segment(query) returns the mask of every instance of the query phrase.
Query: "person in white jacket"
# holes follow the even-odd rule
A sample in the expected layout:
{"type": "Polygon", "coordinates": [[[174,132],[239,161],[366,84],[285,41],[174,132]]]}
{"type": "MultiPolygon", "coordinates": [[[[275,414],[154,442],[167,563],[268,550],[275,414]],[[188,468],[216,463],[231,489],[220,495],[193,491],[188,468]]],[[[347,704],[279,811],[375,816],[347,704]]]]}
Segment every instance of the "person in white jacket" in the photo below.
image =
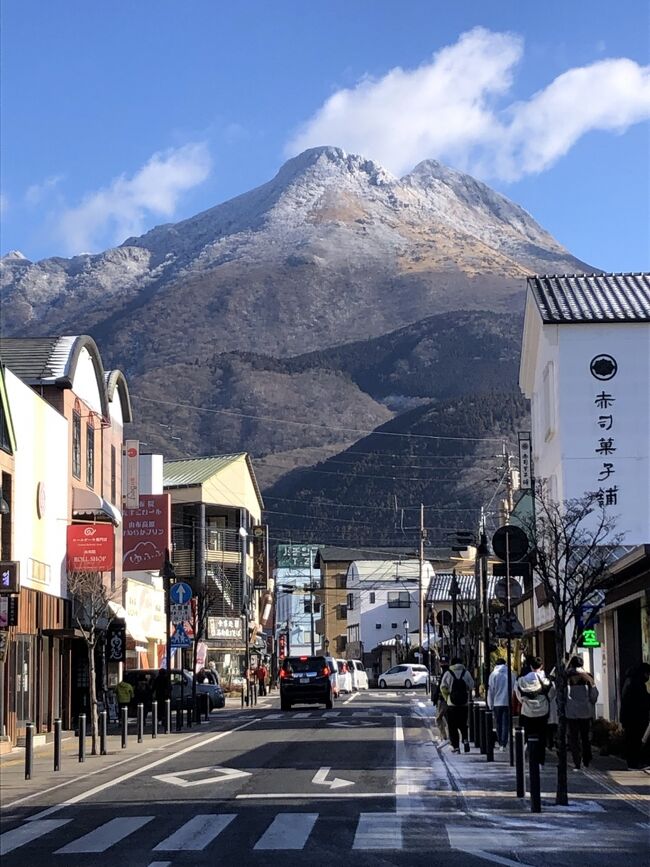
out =
{"type": "Polygon", "coordinates": [[[509,738],[509,720],[510,692],[508,686],[508,669],[505,658],[498,658],[495,663],[495,667],[489,677],[487,699],[488,707],[493,711],[496,728],[498,742],[502,752],[506,750],[509,738]]]}
{"type": "Polygon", "coordinates": [[[550,702],[554,697],[555,689],[543,670],[542,661],[539,657],[534,657],[530,660],[531,672],[517,679],[515,686],[515,693],[521,704],[520,720],[524,729],[526,742],[532,737],[538,737],[538,758],[541,765],[545,763],[545,754],[547,735],[547,727],[550,710],[550,702]]]}

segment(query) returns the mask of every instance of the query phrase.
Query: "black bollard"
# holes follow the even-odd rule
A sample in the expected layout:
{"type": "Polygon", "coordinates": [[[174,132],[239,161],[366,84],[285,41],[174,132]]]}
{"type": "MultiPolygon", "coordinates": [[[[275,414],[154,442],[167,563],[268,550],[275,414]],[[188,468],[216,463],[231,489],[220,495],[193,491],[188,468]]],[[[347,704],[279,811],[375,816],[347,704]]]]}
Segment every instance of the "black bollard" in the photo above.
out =
{"type": "Polygon", "coordinates": [[[479,748],[482,755],[486,755],[485,721],[486,710],[485,705],[481,705],[479,712],[479,748]]]}
{"type": "Polygon", "coordinates": [[[204,717],[206,722],[209,721],[210,707],[210,699],[207,693],[204,697],[204,717]]]}
{"type": "Polygon", "coordinates": [[[255,680],[253,683],[253,704],[256,705],[257,703],[257,684],[255,680]]]}
{"type": "Polygon", "coordinates": [[[493,714],[491,710],[486,710],[485,717],[485,726],[486,758],[487,762],[494,762],[494,737],[493,718],[493,714]]]}
{"type": "Polygon", "coordinates": [[[187,719],[187,727],[191,729],[192,725],[193,709],[191,703],[186,709],[187,719]]]}
{"type": "Polygon", "coordinates": [[[152,738],[157,738],[158,720],[158,704],[155,699],[152,703],[152,738]]]}
{"type": "Polygon", "coordinates": [[[529,737],[528,742],[529,777],[530,789],[531,812],[536,813],[541,813],[541,787],[539,757],[539,741],[537,737],[529,737]]]}
{"type": "Polygon", "coordinates": [[[183,712],[182,707],[178,707],[176,713],[176,731],[178,732],[182,731],[183,725],[183,712]]]}
{"type": "Polygon", "coordinates": [[[172,724],[171,703],[171,699],[165,699],[165,711],[164,730],[166,734],[171,734],[172,724]]]}
{"type": "Polygon", "coordinates": [[[241,700],[241,708],[245,707],[244,706],[244,690],[243,685],[242,683],[241,700]]]}
{"type": "Polygon", "coordinates": [[[474,742],[475,738],[474,727],[474,712],[475,704],[473,699],[470,699],[468,706],[468,737],[469,741],[474,742]]]}
{"type": "Polygon", "coordinates": [[[100,755],[107,755],[107,711],[103,710],[99,716],[100,751],[100,755]]]}
{"type": "Polygon", "coordinates": [[[524,756],[524,729],[518,726],[515,730],[514,748],[515,752],[516,782],[516,790],[518,798],[525,798],[525,792],[524,756]]]}
{"type": "Polygon", "coordinates": [[[25,749],[25,780],[31,780],[33,772],[33,762],[34,740],[35,725],[32,723],[27,723],[26,726],[25,749]]]}
{"type": "Polygon", "coordinates": [[[127,748],[128,726],[128,708],[124,705],[121,710],[121,745],[122,749],[127,748]]]}
{"type": "Polygon", "coordinates": [[[54,758],[53,769],[55,772],[61,770],[61,758],[62,736],[62,720],[58,718],[54,720],[54,758]]]}
{"type": "Polygon", "coordinates": [[[78,757],[78,761],[81,763],[85,761],[85,752],[86,730],[86,714],[79,714],[79,734],[78,757]]]}
{"type": "Polygon", "coordinates": [[[201,694],[197,694],[193,709],[194,713],[194,720],[197,725],[200,725],[202,721],[201,706],[201,701],[203,697],[201,694]]]}
{"type": "Polygon", "coordinates": [[[480,744],[480,710],[481,702],[475,702],[473,707],[474,717],[474,746],[479,748],[480,744]]]}

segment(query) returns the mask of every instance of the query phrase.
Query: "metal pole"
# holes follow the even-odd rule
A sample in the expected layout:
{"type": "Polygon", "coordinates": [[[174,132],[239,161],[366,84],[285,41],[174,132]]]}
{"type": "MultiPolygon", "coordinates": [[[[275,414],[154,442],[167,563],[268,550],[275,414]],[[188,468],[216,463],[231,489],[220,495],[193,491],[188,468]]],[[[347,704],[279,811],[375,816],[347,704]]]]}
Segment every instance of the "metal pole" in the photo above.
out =
{"type": "Polygon", "coordinates": [[[80,763],[85,762],[85,751],[86,729],[86,715],[82,713],[79,716],[79,730],[78,759],[80,763]]]}
{"type": "Polygon", "coordinates": [[[475,705],[474,700],[470,698],[468,706],[468,737],[471,742],[475,742],[475,705]]]}
{"type": "Polygon", "coordinates": [[[512,649],[511,636],[512,626],[510,618],[511,612],[510,575],[510,565],[509,536],[506,532],[506,618],[507,640],[507,662],[508,696],[510,697],[508,703],[508,733],[509,755],[510,766],[514,766],[514,747],[512,733],[512,700],[511,698],[513,689],[512,680],[512,649]]]}
{"type": "Polygon", "coordinates": [[[144,728],[144,705],[140,702],[137,706],[137,742],[141,744],[143,740],[144,728]]]}
{"type": "Polygon", "coordinates": [[[474,717],[473,724],[473,738],[474,746],[478,748],[480,745],[480,702],[476,701],[473,706],[474,717]]]}
{"type": "Polygon", "coordinates": [[[524,729],[518,726],[515,730],[516,782],[517,798],[525,798],[525,793],[524,755],[524,729]]]}
{"type": "Polygon", "coordinates": [[[152,738],[157,738],[158,720],[158,704],[157,700],[152,700],[152,738]]]}
{"type": "Polygon", "coordinates": [[[100,737],[100,755],[107,755],[107,718],[108,716],[107,711],[103,710],[99,715],[100,737]]]}
{"type": "Polygon", "coordinates": [[[256,705],[257,703],[257,685],[254,679],[252,687],[253,693],[253,704],[256,705]]]}
{"type": "Polygon", "coordinates": [[[33,772],[33,758],[35,725],[32,723],[27,723],[26,728],[25,751],[25,773],[24,771],[25,780],[31,780],[33,772]]]}
{"type": "Polygon", "coordinates": [[[204,717],[206,722],[209,721],[210,707],[210,703],[209,696],[206,694],[204,697],[204,717]]]}
{"type": "Polygon", "coordinates": [[[121,746],[123,749],[127,747],[128,727],[128,708],[124,706],[121,710],[121,746]]]}
{"type": "Polygon", "coordinates": [[[530,789],[531,813],[541,813],[541,787],[540,776],[539,753],[539,739],[536,737],[528,737],[528,744],[529,773],[530,789]]]}
{"type": "Polygon", "coordinates": [[[54,720],[54,764],[53,769],[55,772],[61,770],[61,758],[62,736],[62,720],[58,718],[54,720]]]}
{"type": "Polygon", "coordinates": [[[494,742],[493,719],[493,714],[491,710],[486,710],[485,717],[485,726],[486,756],[487,762],[494,762],[494,742]]]}
{"type": "Polygon", "coordinates": [[[486,714],[486,707],[482,703],[479,713],[479,746],[481,755],[486,755],[487,751],[486,744],[486,724],[485,720],[486,714]]]}
{"type": "Polygon", "coordinates": [[[489,611],[488,572],[488,544],[485,529],[484,519],[482,516],[482,524],[480,544],[480,565],[482,617],[483,637],[483,678],[484,694],[487,698],[489,675],[489,652],[490,644],[489,611]]]}
{"type": "Polygon", "coordinates": [[[164,729],[166,734],[171,733],[172,725],[171,718],[172,720],[171,709],[171,699],[165,699],[165,720],[164,729]]]}
{"type": "Polygon", "coordinates": [[[176,731],[178,732],[182,731],[183,725],[183,711],[181,706],[179,706],[176,711],[176,731]]]}
{"type": "Polygon", "coordinates": [[[451,595],[452,599],[452,650],[454,655],[458,657],[458,641],[457,618],[457,605],[458,589],[456,571],[454,567],[452,574],[452,591],[451,595]]]}
{"type": "Polygon", "coordinates": [[[187,715],[187,728],[191,728],[193,723],[192,719],[193,715],[193,709],[191,705],[186,709],[187,715]]]}
{"type": "Polygon", "coordinates": [[[424,504],[420,503],[420,527],[419,550],[419,583],[418,604],[419,610],[418,614],[419,644],[420,653],[422,654],[421,663],[424,659],[423,652],[424,616],[424,590],[423,586],[424,578],[424,548],[425,538],[424,515],[424,504]]]}

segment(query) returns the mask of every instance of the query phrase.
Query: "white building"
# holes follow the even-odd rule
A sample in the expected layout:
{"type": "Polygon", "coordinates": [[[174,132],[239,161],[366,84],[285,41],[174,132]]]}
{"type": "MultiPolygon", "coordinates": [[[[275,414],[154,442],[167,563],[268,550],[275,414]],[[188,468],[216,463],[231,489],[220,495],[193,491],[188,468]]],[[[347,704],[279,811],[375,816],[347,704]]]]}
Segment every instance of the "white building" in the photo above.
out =
{"type": "Polygon", "coordinates": [[[625,534],[625,545],[644,544],[650,540],[650,274],[623,274],[529,278],[520,369],[520,388],[531,401],[533,467],[536,478],[547,480],[550,496],[559,501],[580,497],[587,491],[598,491],[604,505],[617,516],[617,531],[625,534]]]}
{"type": "Polygon", "coordinates": [[[347,575],[347,637],[346,658],[358,658],[368,662],[363,656],[371,653],[384,642],[393,642],[397,636],[406,645],[406,635],[411,646],[419,646],[419,607],[433,575],[433,568],[428,561],[424,561],[421,577],[419,560],[386,560],[382,561],[355,561],[350,564],[347,575]]]}
{"type": "Polygon", "coordinates": [[[314,546],[295,544],[279,544],[276,550],[276,567],[274,574],[276,589],[276,632],[288,635],[288,648],[291,655],[311,654],[313,632],[313,645],[316,652],[320,651],[321,637],[316,630],[316,623],[320,616],[320,601],[309,588],[315,589],[320,586],[320,570],[314,567],[314,560],[318,549],[314,546]]]}

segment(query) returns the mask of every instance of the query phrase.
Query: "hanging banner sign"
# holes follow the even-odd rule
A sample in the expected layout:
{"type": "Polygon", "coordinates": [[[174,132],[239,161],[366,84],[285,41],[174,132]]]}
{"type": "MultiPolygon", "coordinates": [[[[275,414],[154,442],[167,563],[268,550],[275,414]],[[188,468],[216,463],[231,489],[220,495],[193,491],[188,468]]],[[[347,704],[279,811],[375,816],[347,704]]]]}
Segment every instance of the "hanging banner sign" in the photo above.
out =
{"type": "Polygon", "coordinates": [[[67,527],[67,562],[69,571],[85,571],[100,572],[109,571],[114,568],[114,529],[112,524],[103,523],[95,524],[74,524],[67,527]]]}
{"type": "Polygon", "coordinates": [[[125,440],[125,472],[124,476],[125,480],[125,507],[128,509],[137,509],[139,505],[139,440],[125,440]]]}
{"type": "Polygon", "coordinates": [[[268,525],[257,525],[252,527],[253,543],[253,569],[254,587],[258,589],[266,589],[268,585],[268,569],[269,565],[268,550],[268,525]]]}
{"type": "Polygon", "coordinates": [[[518,434],[519,444],[520,489],[524,490],[528,490],[532,489],[532,453],[531,432],[521,432],[518,434]]]}
{"type": "Polygon", "coordinates": [[[114,621],[109,624],[107,632],[106,643],[106,654],[108,662],[124,662],[126,659],[126,627],[123,621],[114,621]]]}
{"type": "Polygon", "coordinates": [[[123,513],[123,571],[156,571],[162,569],[165,561],[165,550],[171,547],[170,506],[170,494],[144,495],[139,497],[137,508],[126,508],[123,513]]]}

